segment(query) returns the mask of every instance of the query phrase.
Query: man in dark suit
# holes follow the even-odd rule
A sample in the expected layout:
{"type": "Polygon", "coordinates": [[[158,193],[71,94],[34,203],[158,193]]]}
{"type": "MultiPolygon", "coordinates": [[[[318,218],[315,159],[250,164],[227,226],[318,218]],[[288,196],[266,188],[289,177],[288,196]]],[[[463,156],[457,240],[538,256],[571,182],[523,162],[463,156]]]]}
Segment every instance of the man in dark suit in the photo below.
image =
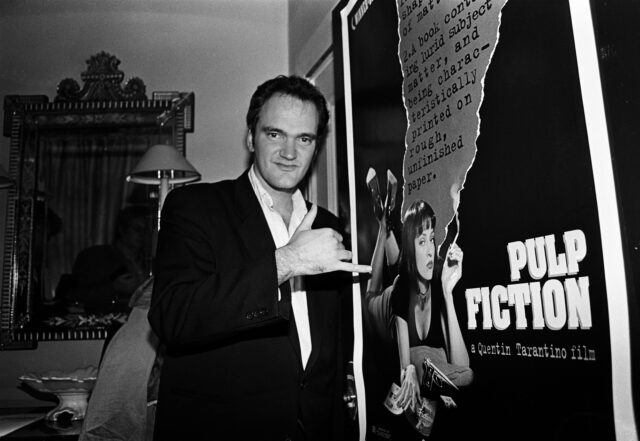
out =
{"type": "Polygon", "coordinates": [[[299,440],[330,440],[342,438],[344,405],[342,401],[344,377],[340,325],[340,291],[347,287],[351,272],[369,272],[371,267],[351,263],[351,253],[343,246],[337,219],[325,210],[305,203],[298,189],[327,133],[328,114],[325,99],[315,87],[302,78],[279,76],[260,85],[252,96],[247,116],[247,147],[253,154],[253,165],[236,180],[182,187],[171,192],[164,205],[156,259],[155,282],[149,318],[153,329],[168,348],[161,374],[155,432],[156,440],[206,439],[299,440]]]}

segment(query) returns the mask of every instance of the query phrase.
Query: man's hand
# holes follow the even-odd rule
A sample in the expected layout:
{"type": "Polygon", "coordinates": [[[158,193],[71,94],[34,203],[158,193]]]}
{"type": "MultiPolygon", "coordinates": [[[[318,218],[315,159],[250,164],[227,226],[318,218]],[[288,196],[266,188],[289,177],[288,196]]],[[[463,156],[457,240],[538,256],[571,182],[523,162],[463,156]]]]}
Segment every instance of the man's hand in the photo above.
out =
{"type": "Polygon", "coordinates": [[[276,250],[276,262],[279,284],[295,276],[320,274],[335,271],[357,272],[362,273],[371,272],[371,267],[367,265],[360,265],[351,263],[352,253],[344,248],[342,236],[331,228],[310,229],[317,214],[317,206],[314,204],[302,221],[287,244],[276,250]]]}

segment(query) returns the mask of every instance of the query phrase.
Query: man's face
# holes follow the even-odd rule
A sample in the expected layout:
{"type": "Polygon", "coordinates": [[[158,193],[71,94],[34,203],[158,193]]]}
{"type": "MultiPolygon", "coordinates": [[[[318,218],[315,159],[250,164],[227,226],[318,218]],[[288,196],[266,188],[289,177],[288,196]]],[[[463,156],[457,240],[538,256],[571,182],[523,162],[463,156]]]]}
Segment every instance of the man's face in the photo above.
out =
{"type": "Polygon", "coordinates": [[[312,162],[316,147],[318,116],[316,108],[312,102],[308,102],[286,95],[277,94],[271,97],[263,104],[255,131],[255,136],[249,132],[247,139],[247,147],[254,155],[255,172],[267,191],[273,196],[283,193],[293,193],[306,174],[312,162]]]}

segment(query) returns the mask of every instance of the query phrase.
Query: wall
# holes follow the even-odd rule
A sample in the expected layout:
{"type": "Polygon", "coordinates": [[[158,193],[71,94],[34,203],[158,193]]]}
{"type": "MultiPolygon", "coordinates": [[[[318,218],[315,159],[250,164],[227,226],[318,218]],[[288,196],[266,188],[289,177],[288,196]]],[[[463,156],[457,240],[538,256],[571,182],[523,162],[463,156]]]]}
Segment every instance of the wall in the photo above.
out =
{"type": "Polygon", "coordinates": [[[289,0],[289,36],[290,72],[305,76],[312,69],[319,59],[332,45],[332,37],[331,24],[332,12],[338,2],[337,0],[289,0]]]}
{"type": "MultiPolygon", "coordinates": [[[[102,50],[117,56],[121,61],[120,68],[127,78],[135,76],[145,80],[148,93],[165,90],[194,91],[196,96],[195,132],[187,135],[187,157],[202,174],[204,182],[234,177],[246,168],[248,157],[243,146],[244,116],[249,98],[258,83],[267,78],[288,71],[288,4],[283,0],[64,0],[3,0],[0,4],[0,97],[9,94],[43,94],[53,98],[58,82],[67,76],[81,82],[80,73],[86,69],[85,60],[102,50]]],[[[98,362],[102,341],[41,343],[36,351],[0,351],[0,406],[39,403],[17,388],[17,376],[25,372],[68,368],[98,362]]],[[[0,163],[7,167],[9,139],[0,137],[0,163]]],[[[5,198],[0,192],[0,234],[4,231],[5,198]]],[[[0,256],[3,244],[0,240],[0,256]]]]}

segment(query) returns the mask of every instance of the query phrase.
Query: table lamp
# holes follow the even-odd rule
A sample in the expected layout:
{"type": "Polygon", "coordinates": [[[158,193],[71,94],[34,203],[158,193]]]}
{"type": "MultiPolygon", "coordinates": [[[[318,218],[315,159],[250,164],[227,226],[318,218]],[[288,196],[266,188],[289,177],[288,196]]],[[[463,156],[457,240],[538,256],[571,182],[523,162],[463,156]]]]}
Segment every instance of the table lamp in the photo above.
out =
{"type": "Polygon", "coordinates": [[[158,144],[153,146],[147,150],[141,159],[127,177],[127,182],[150,185],[159,185],[158,208],[158,231],[160,226],[160,215],[163,204],[169,190],[169,185],[178,184],[182,184],[196,181],[201,178],[200,173],[188,162],[184,156],[173,147],[169,145],[158,144]]]}

